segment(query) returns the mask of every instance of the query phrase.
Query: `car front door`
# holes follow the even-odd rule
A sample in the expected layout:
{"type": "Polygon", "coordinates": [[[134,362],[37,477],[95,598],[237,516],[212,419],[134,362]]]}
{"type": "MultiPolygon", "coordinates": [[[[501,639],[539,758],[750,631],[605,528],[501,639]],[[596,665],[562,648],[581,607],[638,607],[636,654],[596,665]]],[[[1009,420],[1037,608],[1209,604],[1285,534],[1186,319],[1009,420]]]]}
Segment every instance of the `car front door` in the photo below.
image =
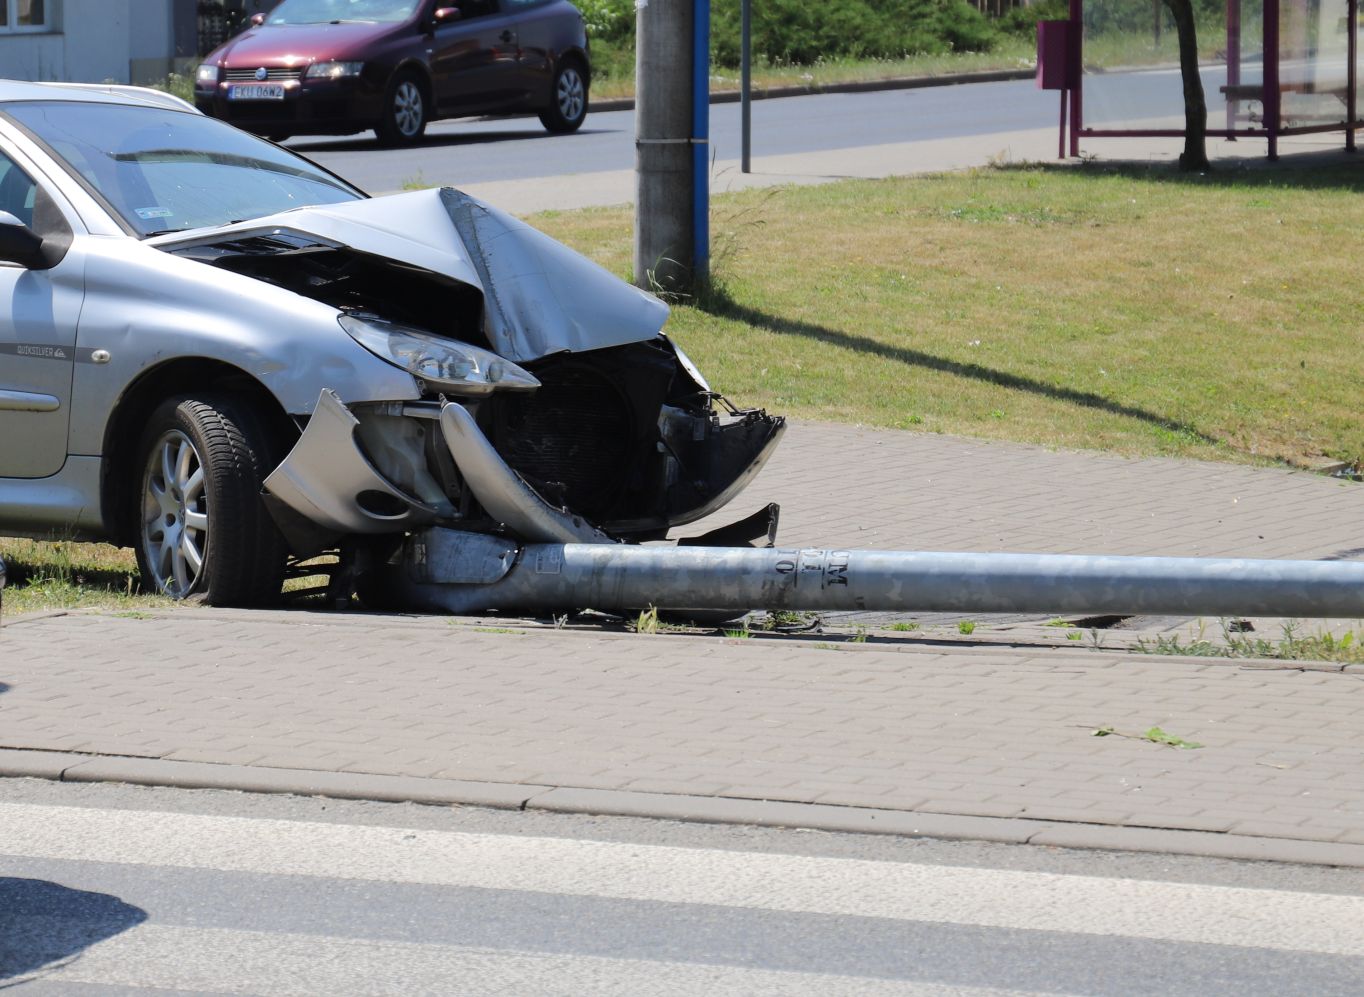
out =
{"type": "Polygon", "coordinates": [[[567,18],[562,4],[557,4],[550,0],[501,0],[505,9],[516,16],[519,67],[517,77],[518,100],[531,100],[536,106],[543,106],[552,86],[554,71],[553,53],[562,42],[565,31],[563,24],[567,18]]]}
{"type": "MultiPolygon", "coordinates": [[[[82,257],[73,245],[57,265],[49,269],[30,269],[16,262],[0,261],[0,477],[43,478],[60,470],[66,460],[77,322],[84,294],[82,257]]],[[[30,174],[0,147],[0,209],[42,235],[59,210],[30,174]]]]}
{"type": "Polygon", "coordinates": [[[495,109],[514,100],[518,87],[518,44],[515,15],[501,10],[497,0],[464,0],[459,5],[460,18],[434,26],[431,63],[439,113],[443,116],[455,116],[495,109]]]}

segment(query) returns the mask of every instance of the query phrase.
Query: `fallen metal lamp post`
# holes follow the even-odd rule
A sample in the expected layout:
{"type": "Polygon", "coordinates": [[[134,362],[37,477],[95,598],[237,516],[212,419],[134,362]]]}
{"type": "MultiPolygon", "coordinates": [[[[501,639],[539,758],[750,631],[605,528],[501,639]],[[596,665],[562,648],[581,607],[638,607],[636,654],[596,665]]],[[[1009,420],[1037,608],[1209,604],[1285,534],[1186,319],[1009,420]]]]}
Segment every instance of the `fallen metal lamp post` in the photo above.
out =
{"type": "Polygon", "coordinates": [[[636,611],[650,606],[677,611],[797,610],[1013,613],[1160,614],[1220,616],[1364,617],[1364,563],[1311,561],[755,548],[644,546],[569,543],[518,545],[497,537],[434,528],[411,538],[401,566],[395,567],[389,581],[409,599],[457,614],[496,610],[545,611],[591,608],[607,611],[636,611]]]}

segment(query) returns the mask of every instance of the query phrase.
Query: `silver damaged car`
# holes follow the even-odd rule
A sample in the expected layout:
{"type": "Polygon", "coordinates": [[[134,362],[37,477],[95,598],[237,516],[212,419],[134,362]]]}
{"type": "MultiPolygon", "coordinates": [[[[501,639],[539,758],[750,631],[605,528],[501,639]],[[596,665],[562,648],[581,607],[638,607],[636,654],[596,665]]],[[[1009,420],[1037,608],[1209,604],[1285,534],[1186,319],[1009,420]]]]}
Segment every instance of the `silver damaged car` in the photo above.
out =
{"type": "MultiPolygon", "coordinates": [[[[422,552],[426,536],[487,537],[498,545],[541,542],[634,543],[656,539],[725,505],[761,467],[783,433],[783,419],[727,405],[662,330],[666,306],[507,214],[450,188],[374,198],[288,151],[209,118],[170,95],[142,89],[0,82],[0,530],[2,534],[104,540],[135,548],[146,588],[225,605],[260,605],[276,600],[288,565],[328,550],[341,555],[333,586],[345,597],[422,552]]],[[[770,541],[775,527],[773,507],[708,542],[770,541]]],[[[387,585],[369,584],[369,601],[381,604],[387,585]]]]}

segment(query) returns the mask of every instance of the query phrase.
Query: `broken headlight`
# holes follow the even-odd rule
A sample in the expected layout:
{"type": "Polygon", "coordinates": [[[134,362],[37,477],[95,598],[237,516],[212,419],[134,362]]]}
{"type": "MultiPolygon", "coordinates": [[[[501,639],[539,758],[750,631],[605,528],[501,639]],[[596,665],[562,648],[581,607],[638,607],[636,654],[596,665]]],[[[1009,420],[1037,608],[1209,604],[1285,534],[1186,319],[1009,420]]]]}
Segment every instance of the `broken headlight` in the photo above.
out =
{"type": "Polygon", "coordinates": [[[386,320],[371,314],[355,312],[341,314],[337,319],[344,330],[362,346],[380,358],[411,373],[435,391],[458,395],[486,395],[499,390],[532,391],[540,387],[540,382],[528,372],[486,350],[461,342],[436,336],[419,329],[386,320]]]}

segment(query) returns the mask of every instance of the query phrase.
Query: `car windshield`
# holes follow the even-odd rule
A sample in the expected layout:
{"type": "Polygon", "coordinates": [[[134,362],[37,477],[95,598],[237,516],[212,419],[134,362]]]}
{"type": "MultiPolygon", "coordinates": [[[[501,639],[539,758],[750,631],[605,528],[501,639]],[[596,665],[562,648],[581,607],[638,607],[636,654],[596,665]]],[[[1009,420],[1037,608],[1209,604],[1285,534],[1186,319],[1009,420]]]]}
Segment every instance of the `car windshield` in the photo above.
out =
{"type": "Polygon", "coordinates": [[[286,25],[328,23],[340,23],[350,21],[375,22],[401,22],[412,16],[420,0],[287,0],[270,13],[266,21],[268,25],[286,25]]]}
{"type": "Polygon", "coordinates": [[[362,199],[363,193],[297,156],[219,121],[195,113],[164,108],[73,101],[15,102],[4,107],[7,114],[42,142],[71,173],[91,186],[140,237],[243,221],[299,207],[362,199]]]}

